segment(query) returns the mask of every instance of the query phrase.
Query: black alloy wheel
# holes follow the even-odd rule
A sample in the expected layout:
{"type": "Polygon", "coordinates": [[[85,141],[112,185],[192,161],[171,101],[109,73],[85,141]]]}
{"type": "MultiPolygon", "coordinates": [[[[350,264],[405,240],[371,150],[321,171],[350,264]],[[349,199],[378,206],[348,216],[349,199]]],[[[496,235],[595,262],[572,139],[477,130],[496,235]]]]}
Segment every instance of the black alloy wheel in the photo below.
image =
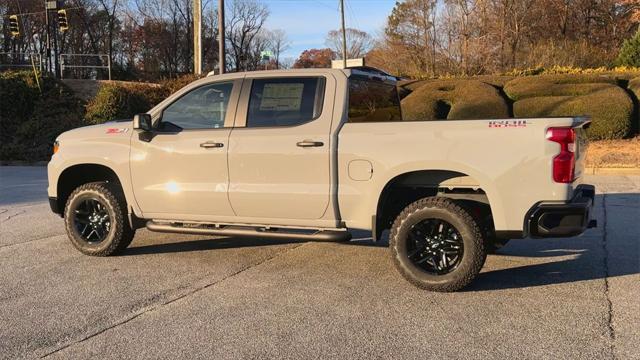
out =
{"type": "Polygon", "coordinates": [[[136,230],[132,229],[128,220],[127,203],[121,187],[118,183],[104,182],[93,182],[78,186],[69,196],[66,203],[64,215],[66,231],[71,242],[78,250],[84,254],[94,256],[106,256],[118,254],[124,250],[132,241],[136,230]]]}
{"type": "Polygon", "coordinates": [[[88,197],[77,203],[73,213],[73,224],[78,236],[89,244],[96,244],[105,240],[111,229],[111,219],[105,204],[98,197],[88,197]]]}
{"type": "Polygon", "coordinates": [[[454,271],[459,265],[462,259],[464,252],[464,243],[458,230],[452,225],[446,221],[439,219],[427,219],[415,224],[409,231],[407,239],[406,237],[408,257],[414,265],[428,273],[436,275],[443,275],[454,271]]]}
{"type": "Polygon", "coordinates": [[[441,197],[427,197],[411,203],[396,217],[389,235],[390,252],[397,270],[406,279],[417,287],[432,291],[448,292],[461,290],[472,282],[478,275],[486,258],[483,234],[477,221],[469,213],[452,199],[441,197]]]}

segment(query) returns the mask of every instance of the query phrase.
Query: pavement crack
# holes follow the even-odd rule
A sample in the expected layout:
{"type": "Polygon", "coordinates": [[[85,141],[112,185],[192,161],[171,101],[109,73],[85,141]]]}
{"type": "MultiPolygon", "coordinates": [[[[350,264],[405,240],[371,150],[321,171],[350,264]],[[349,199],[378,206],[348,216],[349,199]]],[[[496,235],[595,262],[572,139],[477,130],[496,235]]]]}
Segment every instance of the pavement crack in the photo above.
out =
{"type": "Polygon", "coordinates": [[[204,285],[192,289],[186,292],[168,300],[157,304],[151,305],[141,309],[136,313],[131,316],[113,324],[90,334],[76,341],[70,342],[52,351],[40,356],[40,358],[46,358],[73,346],[81,343],[108,331],[128,323],[145,314],[152,312],[165,306],[179,301],[204,290],[210,288],[236,276],[246,271],[271,261],[276,258],[286,254],[302,246],[306,245],[306,242],[293,247],[280,251],[269,257],[256,263],[250,264],[220,279],[204,285]]]}
{"type": "Polygon", "coordinates": [[[16,213],[8,216],[1,222],[4,222],[10,220],[10,219],[18,216],[22,214],[26,213],[26,210],[21,210],[16,213]]]}
{"type": "Polygon", "coordinates": [[[0,249],[2,249],[27,244],[39,241],[46,240],[56,237],[65,235],[64,233],[60,233],[62,234],[49,235],[42,237],[25,241],[20,242],[11,244],[0,245],[0,249]]]}
{"type": "Polygon", "coordinates": [[[613,305],[610,296],[610,288],[609,279],[610,275],[608,262],[609,263],[608,235],[607,230],[607,202],[606,204],[607,195],[603,194],[602,198],[604,218],[603,223],[603,239],[602,243],[603,255],[604,283],[604,293],[607,309],[606,319],[607,323],[607,330],[609,341],[609,350],[613,359],[616,359],[615,350],[615,330],[613,324],[613,305]]]}

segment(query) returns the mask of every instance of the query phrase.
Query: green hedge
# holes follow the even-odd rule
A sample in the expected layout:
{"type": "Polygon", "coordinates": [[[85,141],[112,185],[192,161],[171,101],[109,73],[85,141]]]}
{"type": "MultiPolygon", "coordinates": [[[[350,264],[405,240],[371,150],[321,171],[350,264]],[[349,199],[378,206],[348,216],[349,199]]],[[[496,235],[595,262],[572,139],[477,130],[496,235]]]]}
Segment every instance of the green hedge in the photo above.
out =
{"type": "Polygon", "coordinates": [[[473,119],[500,118],[509,118],[509,107],[506,101],[495,87],[477,80],[428,80],[409,84],[404,87],[413,92],[402,100],[403,118],[410,121],[415,120],[473,119]]]}
{"type": "Polygon", "coordinates": [[[159,84],[111,82],[106,82],[101,86],[96,95],[87,105],[86,118],[89,123],[95,124],[118,119],[129,118],[138,113],[146,112],[170,95],[185,86],[201,77],[198,75],[186,75],[179,78],[166,80],[159,84]]]}
{"type": "Polygon", "coordinates": [[[636,109],[635,107],[636,120],[634,129],[636,133],[640,133],[640,75],[630,81],[628,85],[629,90],[632,92],[635,97],[635,101],[636,109]]]}
{"type": "Polygon", "coordinates": [[[47,160],[51,154],[52,143],[59,134],[69,129],[83,125],[83,108],[81,103],[68,88],[60,82],[50,78],[40,79],[42,94],[38,88],[32,72],[24,71],[20,72],[0,72],[0,123],[1,130],[0,160],[23,160],[28,161],[47,160]]]}
{"type": "Polygon", "coordinates": [[[585,115],[591,117],[592,121],[588,134],[592,140],[624,138],[632,133],[633,125],[634,103],[625,90],[617,85],[618,80],[615,76],[595,75],[545,75],[541,76],[517,78],[507,83],[504,88],[505,92],[514,102],[514,117],[578,116],[585,115]]]}
{"type": "Polygon", "coordinates": [[[40,94],[34,76],[29,72],[2,72],[0,76],[0,141],[5,144],[12,139],[19,124],[23,122],[30,117],[35,107],[34,104],[38,99],[40,94]]]}
{"type": "Polygon", "coordinates": [[[168,96],[174,93],[192,82],[204,77],[204,75],[189,74],[190,75],[184,75],[180,77],[173,79],[165,80],[160,83],[160,87],[162,88],[166,95],[168,96]]]}
{"type": "Polygon", "coordinates": [[[47,77],[40,79],[41,92],[32,71],[8,71],[0,73],[0,160],[47,161],[51,154],[51,144],[60,133],[78,127],[123,118],[130,118],[137,113],[146,112],[169,95],[198,78],[198,76],[189,75],[176,79],[164,81],[161,85],[140,83],[106,82],[102,84],[96,96],[85,105],[75,94],[60,81],[47,77]]]}
{"type": "Polygon", "coordinates": [[[86,108],[86,121],[91,124],[96,124],[118,119],[132,118],[134,114],[146,112],[163,99],[166,95],[166,90],[159,86],[148,84],[125,84],[114,82],[107,82],[102,85],[94,98],[90,100],[86,108]]]}

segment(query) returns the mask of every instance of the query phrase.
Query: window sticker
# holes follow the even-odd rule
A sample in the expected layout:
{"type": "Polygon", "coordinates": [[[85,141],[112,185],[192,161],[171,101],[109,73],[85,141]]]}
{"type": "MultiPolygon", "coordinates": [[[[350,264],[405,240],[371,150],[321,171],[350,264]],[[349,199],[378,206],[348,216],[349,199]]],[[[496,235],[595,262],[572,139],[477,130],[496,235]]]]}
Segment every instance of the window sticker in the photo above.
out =
{"type": "Polygon", "coordinates": [[[263,90],[261,102],[259,107],[260,111],[299,111],[301,106],[302,96],[304,87],[304,83],[272,83],[270,84],[265,84],[263,90]]]}

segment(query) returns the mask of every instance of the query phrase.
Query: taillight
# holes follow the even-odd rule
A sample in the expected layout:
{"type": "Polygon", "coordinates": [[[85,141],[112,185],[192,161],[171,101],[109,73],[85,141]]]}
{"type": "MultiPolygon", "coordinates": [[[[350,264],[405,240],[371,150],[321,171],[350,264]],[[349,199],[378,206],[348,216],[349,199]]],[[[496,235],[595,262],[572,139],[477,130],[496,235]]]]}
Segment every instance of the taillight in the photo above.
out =
{"type": "Polygon", "coordinates": [[[562,183],[570,183],[574,181],[575,163],[575,131],[571,128],[549,128],[546,133],[546,139],[560,144],[560,153],[553,158],[553,178],[555,182],[562,183]]]}

